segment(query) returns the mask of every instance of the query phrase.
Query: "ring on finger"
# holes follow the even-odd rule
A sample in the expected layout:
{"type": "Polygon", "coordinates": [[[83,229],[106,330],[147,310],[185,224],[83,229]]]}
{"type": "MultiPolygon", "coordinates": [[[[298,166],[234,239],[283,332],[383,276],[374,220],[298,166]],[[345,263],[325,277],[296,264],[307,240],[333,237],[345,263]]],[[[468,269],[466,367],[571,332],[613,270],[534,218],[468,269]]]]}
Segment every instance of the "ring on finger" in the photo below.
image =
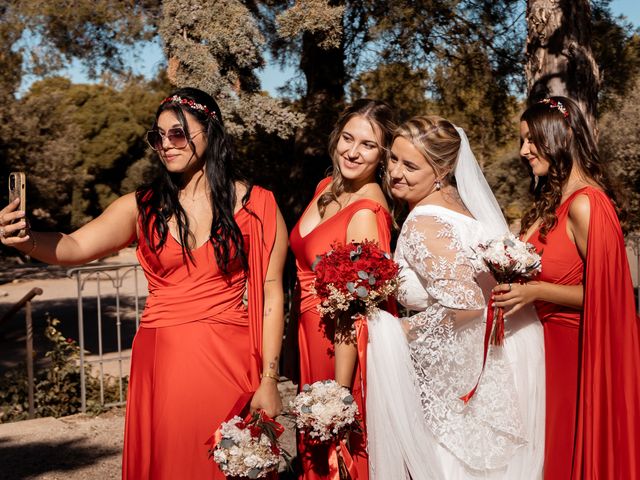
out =
{"type": "Polygon", "coordinates": [[[6,234],[4,227],[1,227],[0,225],[0,238],[5,238],[5,234],[6,234]]]}
{"type": "Polygon", "coordinates": [[[512,288],[512,283],[509,283],[508,286],[509,287],[508,292],[511,292],[512,288]]]}

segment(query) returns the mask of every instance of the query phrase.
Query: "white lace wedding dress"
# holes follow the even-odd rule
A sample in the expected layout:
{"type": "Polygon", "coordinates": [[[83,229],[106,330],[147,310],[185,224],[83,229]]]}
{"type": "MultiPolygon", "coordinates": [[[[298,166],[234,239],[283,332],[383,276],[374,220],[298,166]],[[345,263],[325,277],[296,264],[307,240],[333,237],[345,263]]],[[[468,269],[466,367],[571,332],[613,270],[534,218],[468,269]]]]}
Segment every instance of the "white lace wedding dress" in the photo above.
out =
{"type": "Polygon", "coordinates": [[[404,224],[398,241],[395,258],[401,267],[402,287],[397,300],[414,314],[399,320],[382,310],[369,319],[370,341],[367,354],[367,426],[370,460],[370,476],[372,480],[485,479],[542,479],[544,443],[544,355],[542,329],[532,308],[507,319],[505,347],[491,346],[477,391],[466,406],[460,398],[474,387],[482,370],[486,304],[494,281],[473,249],[479,243],[493,236],[472,218],[439,206],[426,205],[414,208],[404,224]]]}

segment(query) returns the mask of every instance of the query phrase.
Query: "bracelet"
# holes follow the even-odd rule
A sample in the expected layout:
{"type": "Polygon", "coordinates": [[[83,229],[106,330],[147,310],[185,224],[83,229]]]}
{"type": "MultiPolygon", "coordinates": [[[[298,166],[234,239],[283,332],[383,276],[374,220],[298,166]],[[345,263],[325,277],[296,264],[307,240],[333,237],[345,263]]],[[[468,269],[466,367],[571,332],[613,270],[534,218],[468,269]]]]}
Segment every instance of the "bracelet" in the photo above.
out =
{"type": "Polygon", "coordinates": [[[33,233],[32,231],[30,236],[33,242],[31,248],[26,252],[24,252],[24,255],[28,256],[36,249],[37,243],[35,237],[34,238],[33,233]]]}
{"type": "Polygon", "coordinates": [[[279,382],[280,378],[277,374],[269,372],[263,372],[260,376],[261,379],[267,377],[265,378],[270,378],[276,381],[277,382],[279,382]]]}

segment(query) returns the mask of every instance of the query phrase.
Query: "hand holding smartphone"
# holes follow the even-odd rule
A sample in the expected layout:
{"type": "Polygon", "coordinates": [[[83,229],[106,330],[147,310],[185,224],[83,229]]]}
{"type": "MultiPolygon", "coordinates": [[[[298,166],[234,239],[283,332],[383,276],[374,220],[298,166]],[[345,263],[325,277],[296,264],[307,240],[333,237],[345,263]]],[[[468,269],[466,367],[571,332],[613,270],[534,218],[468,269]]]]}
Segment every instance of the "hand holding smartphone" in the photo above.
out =
{"type": "MultiPolygon", "coordinates": [[[[22,172],[11,172],[9,176],[9,202],[11,202],[18,198],[20,199],[18,209],[26,211],[26,175],[22,172]]],[[[28,233],[25,227],[17,231],[16,236],[23,237],[28,233]]],[[[16,219],[13,223],[20,221],[20,219],[16,219]]]]}

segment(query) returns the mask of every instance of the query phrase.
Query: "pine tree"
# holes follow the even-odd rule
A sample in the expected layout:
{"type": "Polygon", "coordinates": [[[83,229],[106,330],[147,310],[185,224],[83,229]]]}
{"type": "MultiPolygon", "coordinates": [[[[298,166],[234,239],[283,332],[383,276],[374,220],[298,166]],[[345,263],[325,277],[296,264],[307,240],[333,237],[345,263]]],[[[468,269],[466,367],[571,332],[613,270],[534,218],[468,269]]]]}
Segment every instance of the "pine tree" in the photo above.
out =
{"type": "Polygon", "coordinates": [[[168,60],[168,78],[175,86],[190,86],[202,89],[213,96],[220,104],[227,129],[237,137],[254,133],[259,129],[285,138],[292,135],[296,127],[302,124],[302,116],[283,105],[279,100],[270,97],[261,91],[256,71],[264,66],[263,51],[265,39],[252,12],[240,0],[165,0],[162,4],[162,15],[159,24],[159,31],[168,60]]]}

